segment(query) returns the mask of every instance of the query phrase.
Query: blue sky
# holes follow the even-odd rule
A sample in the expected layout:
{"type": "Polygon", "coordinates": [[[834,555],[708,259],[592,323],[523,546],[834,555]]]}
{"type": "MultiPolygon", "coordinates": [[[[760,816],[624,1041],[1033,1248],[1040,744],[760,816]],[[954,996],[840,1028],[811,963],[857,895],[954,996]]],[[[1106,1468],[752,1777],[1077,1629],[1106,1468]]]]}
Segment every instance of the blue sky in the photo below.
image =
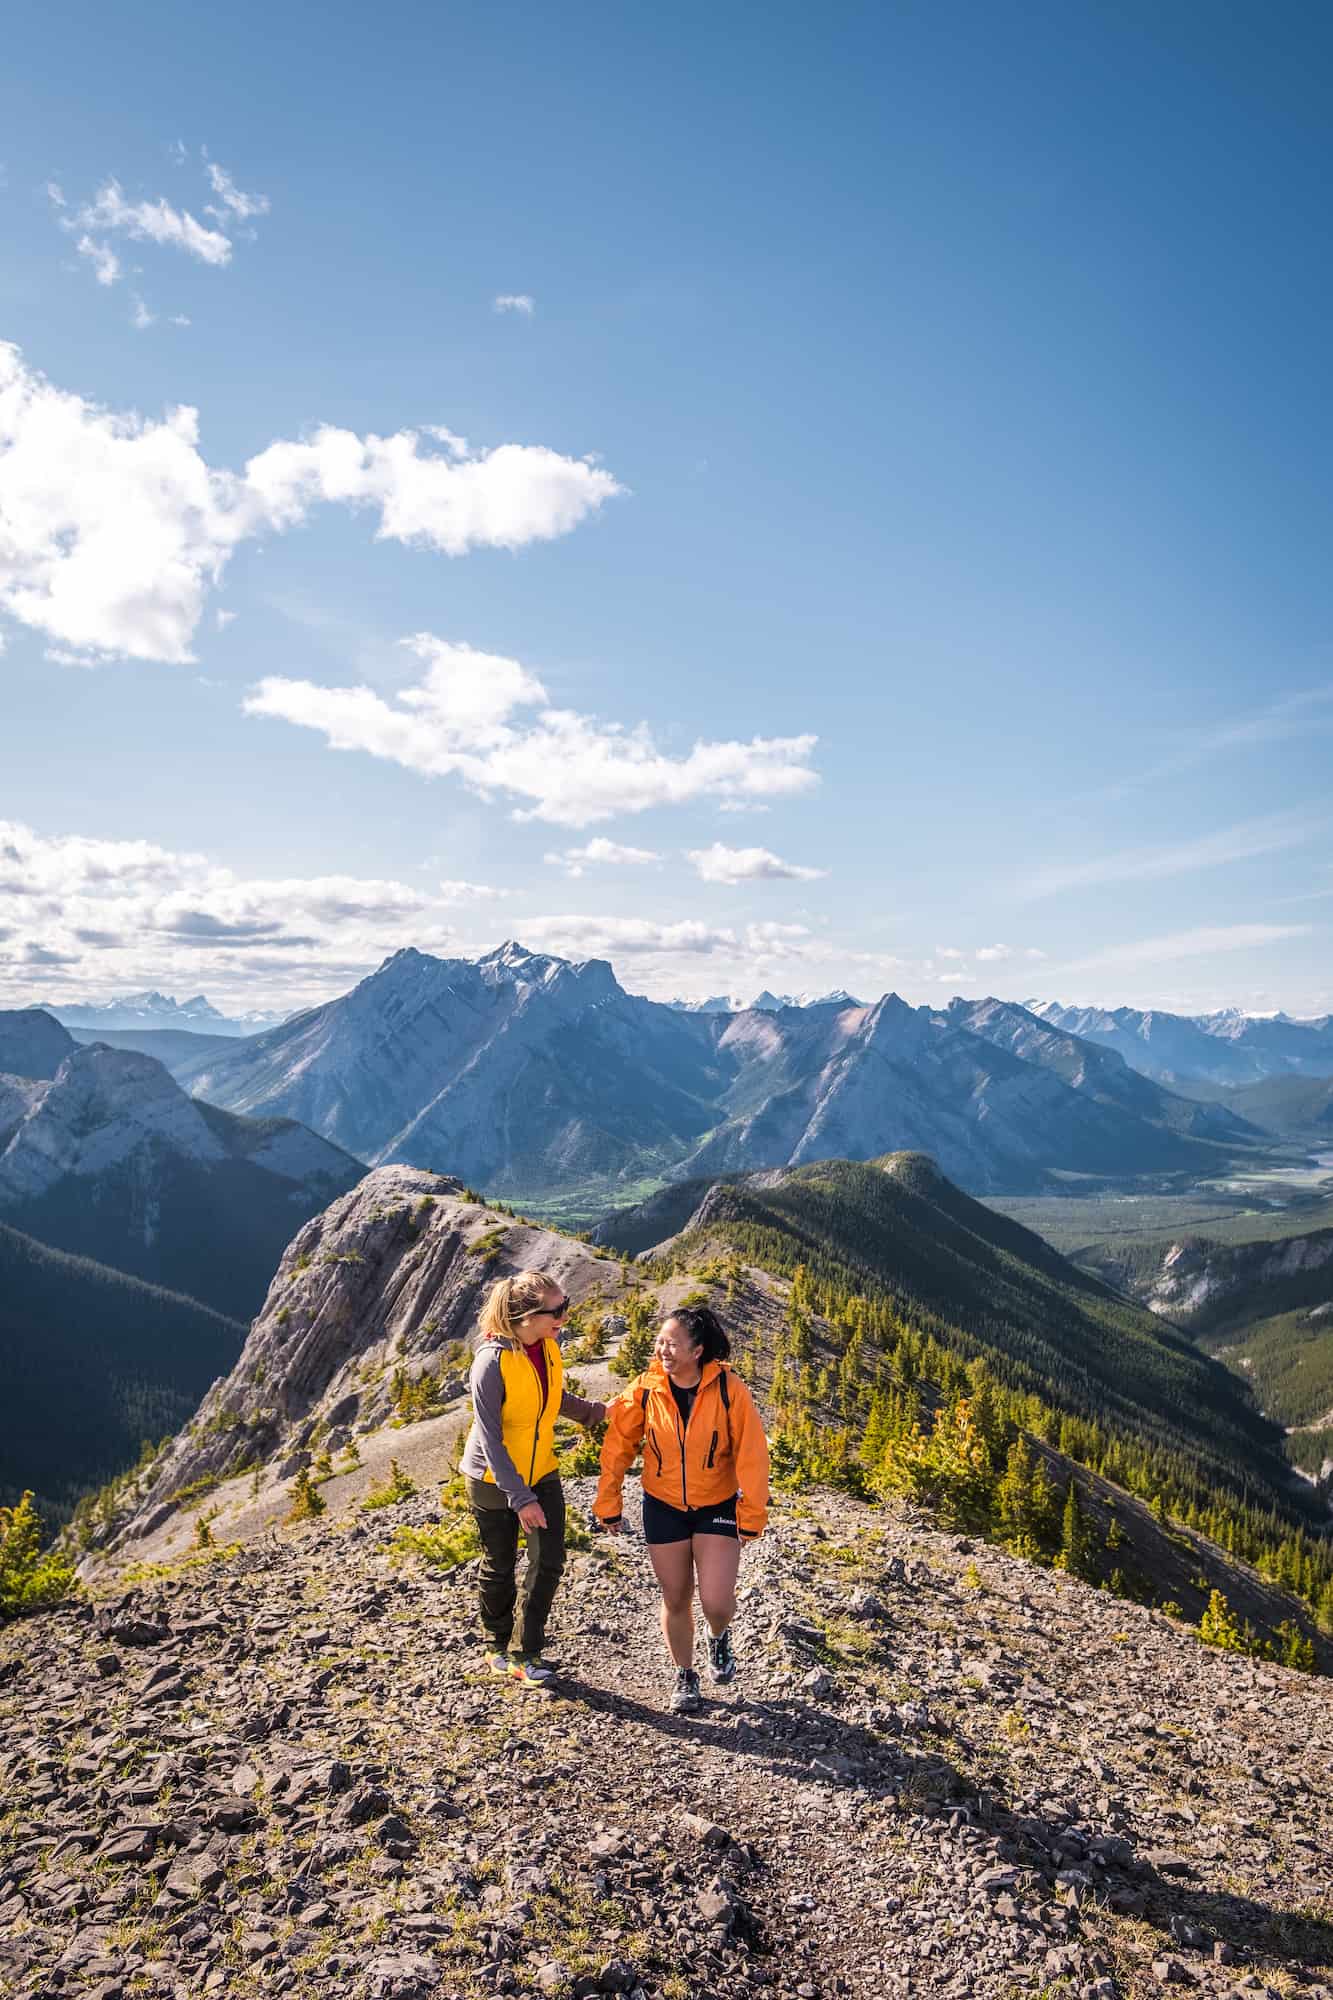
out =
{"type": "Polygon", "coordinates": [[[1325,550],[1329,496],[1327,123],[1333,20],[1317,7],[987,5],[265,8],[243,2],[215,17],[150,6],[22,11],[21,58],[0,77],[0,338],[14,344],[0,377],[0,1004],[201,987],[225,1007],[297,1005],[339,991],[399,944],[470,955],[503,939],[612,960],[627,986],[659,995],[851,989],[940,1002],[952,991],[1186,1007],[1333,1008],[1333,581],[1325,550]]]}

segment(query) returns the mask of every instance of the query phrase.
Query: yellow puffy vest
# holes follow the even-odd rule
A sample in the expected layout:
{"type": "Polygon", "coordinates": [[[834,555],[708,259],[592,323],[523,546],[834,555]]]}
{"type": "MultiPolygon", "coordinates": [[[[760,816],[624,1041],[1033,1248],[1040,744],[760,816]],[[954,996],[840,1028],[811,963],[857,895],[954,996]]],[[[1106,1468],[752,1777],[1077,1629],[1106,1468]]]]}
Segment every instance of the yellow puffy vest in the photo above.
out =
{"type": "MultiPolygon", "coordinates": [[[[546,1337],[542,1343],[545,1352],[548,1388],[543,1400],[541,1380],[526,1352],[506,1347],[501,1349],[499,1361],[504,1391],[501,1414],[503,1443],[520,1475],[530,1487],[558,1468],[553,1438],[563,1395],[563,1364],[558,1342],[546,1337]]],[[[485,1482],[494,1483],[494,1473],[486,1469],[485,1482]]]]}

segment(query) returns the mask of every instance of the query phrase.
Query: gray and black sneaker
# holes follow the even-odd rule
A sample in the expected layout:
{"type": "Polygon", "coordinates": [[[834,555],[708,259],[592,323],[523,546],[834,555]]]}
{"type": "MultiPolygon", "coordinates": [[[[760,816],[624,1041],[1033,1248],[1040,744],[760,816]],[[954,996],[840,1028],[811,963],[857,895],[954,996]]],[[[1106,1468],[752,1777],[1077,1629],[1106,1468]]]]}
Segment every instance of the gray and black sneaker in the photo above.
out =
{"type": "Polygon", "coordinates": [[[707,1640],[708,1661],[710,1676],[714,1683],[727,1684],[735,1678],[738,1664],[731,1637],[730,1626],[719,1635],[709,1634],[707,1640]]]}
{"type": "Polygon", "coordinates": [[[701,1705],[699,1674],[692,1668],[679,1669],[669,1703],[671,1712],[678,1714],[689,1714],[697,1711],[701,1705]]]}

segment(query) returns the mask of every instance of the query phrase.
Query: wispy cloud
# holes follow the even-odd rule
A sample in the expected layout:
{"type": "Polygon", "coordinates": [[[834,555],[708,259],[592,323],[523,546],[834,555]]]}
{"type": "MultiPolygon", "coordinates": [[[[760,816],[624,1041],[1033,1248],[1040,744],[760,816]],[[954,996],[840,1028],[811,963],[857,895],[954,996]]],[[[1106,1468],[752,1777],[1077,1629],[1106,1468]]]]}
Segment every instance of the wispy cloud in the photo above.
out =
{"type": "Polygon", "coordinates": [[[136,295],[134,299],[131,322],[135,329],[141,331],[146,330],[156,323],[156,315],[150,311],[142,298],[136,295]]]}
{"type": "Polygon", "coordinates": [[[710,883],[732,886],[751,881],[777,879],[809,881],[822,878],[828,871],[787,862],[765,848],[732,848],[720,843],[714,843],[706,849],[688,851],[688,857],[700,879],[710,883]]]}
{"type": "Polygon", "coordinates": [[[1147,785],[1157,783],[1203,765],[1223,755],[1333,728],[1333,684],[1312,688],[1284,698],[1250,714],[1206,726],[1183,737],[1176,748],[1148,766],[1090,794],[1081,795],[1082,801],[1120,799],[1147,785]]]}
{"type": "Polygon", "coordinates": [[[230,174],[215,162],[207,161],[206,170],[210,185],[222,204],[221,208],[211,206],[205,210],[226,228],[234,221],[244,222],[270,212],[270,199],[263,194],[249,195],[237,188],[230,174]]]}
{"type": "Polygon", "coordinates": [[[1123,944],[1050,968],[1052,976],[1110,967],[1128,969],[1269,946],[1288,939],[1308,935],[1313,927],[1308,924],[1280,925],[1261,923],[1246,923],[1223,926],[1205,926],[1123,944]]]}
{"type": "Polygon", "coordinates": [[[125,233],[130,238],[176,249],[208,265],[225,266],[231,259],[233,246],[225,232],[205,226],[186,210],[177,209],[165,200],[130,202],[117,180],[111,178],[77,214],[74,223],[84,229],[125,233]]]}
{"type": "Polygon", "coordinates": [[[509,313],[531,318],[535,312],[535,300],[531,295],[524,293],[498,294],[493,301],[493,311],[500,313],[509,313]]]}
{"type": "Polygon", "coordinates": [[[1122,882],[1163,878],[1227,864],[1303,844],[1329,825],[1328,813],[1288,812],[1250,821],[1200,837],[1157,847],[1128,849],[1082,862],[1054,862],[1032,872],[1018,883],[1018,894],[1022,900],[1036,900],[1077,889],[1122,882]]]}
{"type": "Polygon", "coordinates": [[[87,234],[82,234],[75,245],[78,254],[86,258],[93,264],[94,274],[98,283],[105,287],[113,286],[120,277],[121,269],[118,257],[108,244],[96,241],[87,234]]]}

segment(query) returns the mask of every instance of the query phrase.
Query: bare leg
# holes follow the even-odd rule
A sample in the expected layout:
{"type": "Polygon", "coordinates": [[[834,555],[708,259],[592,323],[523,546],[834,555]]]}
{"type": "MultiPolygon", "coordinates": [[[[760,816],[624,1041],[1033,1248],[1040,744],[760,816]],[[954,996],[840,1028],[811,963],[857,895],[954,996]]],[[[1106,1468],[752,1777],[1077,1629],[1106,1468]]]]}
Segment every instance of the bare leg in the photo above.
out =
{"type": "Polygon", "coordinates": [[[678,1669],[692,1667],[694,1654],[694,1631],[693,1604],[694,1574],[690,1539],[677,1542],[649,1545],[649,1555],[662,1595],[662,1629],[670,1657],[678,1669]]]}
{"type": "Polygon", "coordinates": [[[740,1542],[724,1536],[704,1534],[693,1536],[691,1544],[694,1568],[697,1574],[701,1608],[713,1636],[719,1636],[731,1623],[736,1611],[736,1588],[741,1549],[740,1542]]]}

